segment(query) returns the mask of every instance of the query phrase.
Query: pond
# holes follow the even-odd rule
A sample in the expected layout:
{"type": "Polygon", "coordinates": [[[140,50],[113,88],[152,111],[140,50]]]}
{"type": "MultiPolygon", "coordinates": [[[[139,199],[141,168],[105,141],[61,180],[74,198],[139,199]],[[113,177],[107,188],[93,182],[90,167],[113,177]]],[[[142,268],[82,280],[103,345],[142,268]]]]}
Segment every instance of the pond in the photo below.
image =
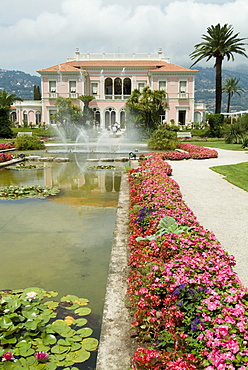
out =
{"type": "MultiPolygon", "coordinates": [[[[126,164],[118,163],[119,169],[101,170],[92,169],[96,164],[87,161],[89,154],[77,153],[71,153],[65,156],[69,158],[69,162],[62,163],[52,162],[44,162],[42,169],[18,170],[5,168],[0,171],[0,185],[36,185],[57,186],[62,190],[57,196],[44,199],[25,199],[6,201],[1,201],[0,223],[1,227],[1,251],[0,290],[26,288],[35,286],[57,291],[59,295],[74,294],[80,297],[89,299],[89,306],[92,310],[89,326],[94,330],[93,336],[99,338],[109,262],[112,244],[121,177],[126,164]]],[[[96,353],[79,368],[82,369],[94,369],[96,353]]],[[[45,153],[34,153],[42,156],[45,153]]]]}

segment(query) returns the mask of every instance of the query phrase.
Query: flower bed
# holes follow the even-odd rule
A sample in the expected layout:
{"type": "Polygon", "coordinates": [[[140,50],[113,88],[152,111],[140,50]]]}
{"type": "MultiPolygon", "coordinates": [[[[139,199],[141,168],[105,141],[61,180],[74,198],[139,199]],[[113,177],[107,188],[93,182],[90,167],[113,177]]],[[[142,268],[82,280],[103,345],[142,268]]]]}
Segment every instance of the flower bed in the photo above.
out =
{"type": "Polygon", "coordinates": [[[2,153],[0,153],[0,163],[3,163],[9,161],[13,159],[13,156],[8,154],[2,153]]]}
{"type": "Polygon", "coordinates": [[[22,198],[43,198],[49,196],[53,196],[59,193],[60,190],[58,188],[46,186],[35,185],[33,186],[16,186],[0,187],[0,201],[1,199],[8,200],[14,200],[22,198]]]}
{"type": "Polygon", "coordinates": [[[130,171],[130,198],[131,202],[130,225],[130,257],[129,261],[130,271],[128,293],[134,317],[132,325],[136,332],[139,346],[132,360],[132,369],[152,370],[169,369],[191,370],[195,369],[216,370],[246,370],[248,365],[247,335],[248,323],[248,290],[244,288],[237,276],[232,269],[235,264],[233,256],[227,254],[213,234],[200,225],[192,212],[184,202],[177,183],[168,176],[171,172],[171,167],[163,159],[163,152],[148,156],[141,164],[141,168],[130,171]]]}
{"type": "Polygon", "coordinates": [[[0,144],[0,151],[3,150],[5,150],[10,149],[15,147],[14,144],[15,143],[9,142],[5,143],[0,144]]]}
{"type": "Polygon", "coordinates": [[[190,155],[191,158],[196,159],[201,159],[214,158],[218,157],[218,153],[216,150],[198,146],[188,143],[180,143],[179,146],[180,149],[187,151],[190,155]]]}

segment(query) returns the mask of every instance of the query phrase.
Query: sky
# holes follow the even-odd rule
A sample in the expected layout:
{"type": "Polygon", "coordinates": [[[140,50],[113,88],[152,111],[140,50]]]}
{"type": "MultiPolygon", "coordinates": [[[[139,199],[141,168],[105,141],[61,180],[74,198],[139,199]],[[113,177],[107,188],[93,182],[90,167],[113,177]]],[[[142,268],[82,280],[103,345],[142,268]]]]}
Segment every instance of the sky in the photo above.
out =
{"type": "MultiPolygon", "coordinates": [[[[0,18],[0,69],[23,71],[32,75],[39,75],[35,71],[66,62],[67,58],[73,56],[77,47],[81,53],[112,52],[118,53],[139,52],[143,53],[156,52],[161,48],[165,56],[170,58],[171,63],[189,68],[193,62],[188,55],[194,50],[194,45],[202,41],[202,35],[206,33],[208,26],[219,24],[229,24],[233,26],[235,33],[239,33],[239,37],[248,38],[248,0],[174,0],[60,0],[0,0],[1,9],[0,18]]],[[[236,55],[234,62],[224,62],[223,68],[238,69],[248,66],[248,58],[236,55]]],[[[209,62],[203,61],[195,66],[207,67],[214,67],[214,62],[212,58],[209,62]]],[[[248,55],[248,45],[246,51],[248,55]]]]}

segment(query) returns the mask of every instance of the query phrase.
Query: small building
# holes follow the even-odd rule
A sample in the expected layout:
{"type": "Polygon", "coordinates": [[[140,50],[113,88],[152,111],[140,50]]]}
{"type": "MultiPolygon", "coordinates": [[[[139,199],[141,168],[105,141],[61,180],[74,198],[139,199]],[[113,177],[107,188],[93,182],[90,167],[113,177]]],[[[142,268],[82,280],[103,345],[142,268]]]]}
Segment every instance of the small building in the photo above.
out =
{"type": "MultiPolygon", "coordinates": [[[[102,128],[107,128],[116,121],[121,124],[125,122],[125,104],[134,89],[141,90],[148,85],[152,90],[166,90],[168,107],[161,118],[161,122],[180,124],[184,126],[191,125],[197,116],[197,122],[202,121],[204,113],[204,106],[199,107],[196,111],[194,91],[195,74],[199,71],[189,69],[170,63],[170,59],[164,56],[161,49],[156,53],[141,54],[137,53],[101,53],[97,54],[87,53],[81,53],[76,49],[74,56],[69,58],[63,63],[37,71],[41,76],[41,91],[42,95],[41,106],[36,112],[41,112],[41,121],[47,124],[53,123],[53,116],[57,110],[55,103],[57,97],[72,98],[74,104],[78,104],[83,110],[83,102],[77,99],[80,95],[91,95],[95,97],[89,104],[94,113],[94,121],[102,128]]],[[[29,116],[30,110],[25,109],[25,103],[19,104],[15,102],[18,123],[29,116]]]]}

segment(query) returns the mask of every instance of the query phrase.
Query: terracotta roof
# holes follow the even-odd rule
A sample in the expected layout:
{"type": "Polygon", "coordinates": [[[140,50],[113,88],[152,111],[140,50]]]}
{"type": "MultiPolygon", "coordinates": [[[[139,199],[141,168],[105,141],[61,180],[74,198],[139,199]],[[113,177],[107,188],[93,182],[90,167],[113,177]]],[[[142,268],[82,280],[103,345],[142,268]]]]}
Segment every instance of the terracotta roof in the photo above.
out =
{"type": "Polygon", "coordinates": [[[80,68],[83,71],[88,68],[99,68],[110,67],[108,68],[115,67],[119,68],[130,67],[141,67],[146,68],[150,71],[155,72],[198,72],[195,70],[191,70],[165,61],[157,60],[97,60],[89,60],[85,61],[71,61],[40,70],[36,71],[39,73],[59,72],[78,72],[80,68]]]}

